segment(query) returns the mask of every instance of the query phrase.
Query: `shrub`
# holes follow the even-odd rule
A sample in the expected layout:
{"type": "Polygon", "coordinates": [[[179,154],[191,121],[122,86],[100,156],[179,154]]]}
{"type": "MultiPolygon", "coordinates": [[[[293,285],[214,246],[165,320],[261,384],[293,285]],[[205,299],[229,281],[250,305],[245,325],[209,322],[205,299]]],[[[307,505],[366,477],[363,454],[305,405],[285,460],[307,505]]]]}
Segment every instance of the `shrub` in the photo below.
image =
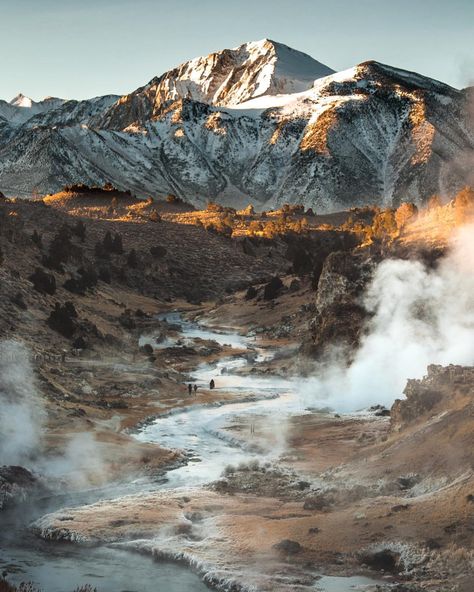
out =
{"type": "Polygon", "coordinates": [[[76,329],[77,312],[72,302],[68,301],[63,304],[56,303],[47,321],[48,326],[62,335],[67,338],[71,338],[76,329]]]}
{"type": "Polygon", "coordinates": [[[112,252],[116,254],[123,254],[124,250],[123,249],[123,244],[121,235],[117,232],[114,236],[112,246],[112,252]]]}
{"type": "Polygon", "coordinates": [[[303,246],[297,245],[295,246],[290,246],[288,250],[287,256],[292,262],[292,271],[296,274],[302,276],[309,273],[313,270],[313,257],[303,246]]]}
{"type": "Polygon", "coordinates": [[[37,245],[41,250],[42,247],[42,235],[39,234],[36,229],[35,229],[32,234],[32,239],[33,243],[37,245]]]}
{"type": "Polygon", "coordinates": [[[161,217],[156,209],[154,209],[150,212],[149,216],[149,220],[153,222],[161,222],[162,218],[161,217]]]}
{"type": "Polygon", "coordinates": [[[120,325],[127,329],[132,330],[136,328],[136,324],[134,319],[132,318],[130,309],[127,309],[120,315],[119,320],[120,325]]]}
{"type": "Polygon", "coordinates": [[[25,302],[24,301],[23,296],[20,291],[12,297],[11,301],[15,304],[21,309],[23,310],[27,310],[27,306],[25,302]]]}
{"type": "Polygon", "coordinates": [[[99,279],[104,282],[108,284],[112,283],[111,282],[111,274],[109,269],[105,267],[101,267],[99,270],[99,279]]]}
{"type": "Polygon", "coordinates": [[[150,254],[154,257],[158,258],[162,258],[166,256],[168,250],[164,247],[159,245],[154,246],[150,247],[150,254]]]}
{"type": "Polygon", "coordinates": [[[304,212],[304,206],[301,204],[294,204],[292,205],[288,204],[284,204],[281,209],[282,213],[287,215],[298,214],[303,214],[304,212]]]}
{"type": "Polygon", "coordinates": [[[249,204],[248,206],[239,212],[239,214],[246,216],[252,216],[256,213],[252,204],[249,204]]]}
{"type": "Polygon", "coordinates": [[[183,202],[183,200],[179,197],[173,194],[168,194],[166,198],[166,202],[170,204],[182,204],[183,202]]]}
{"type": "Polygon", "coordinates": [[[461,224],[465,222],[474,215],[474,190],[470,187],[466,187],[457,193],[454,202],[456,223],[461,224]]]}
{"type": "Polygon", "coordinates": [[[47,273],[40,268],[36,268],[35,272],[32,274],[28,278],[33,284],[34,289],[39,292],[45,294],[53,295],[56,291],[56,281],[54,275],[47,273]]]}
{"type": "Polygon", "coordinates": [[[265,285],[264,290],[264,296],[263,294],[265,300],[272,300],[276,298],[279,294],[283,287],[283,283],[279,277],[275,276],[265,285]]]}
{"type": "Polygon", "coordinates": [[[213,202],[209,202],[207,205],[207,211],[212,212],[220,213],[224,211],[224,207],[221,205],[217,203],[213,202]]]}
{"type": "MultiPolygon", "coordinates": [[[[0,592],[40,592],[40,590],[34,586],[31,582],[21,582],[18,586],[11,584],[4,578],[0,578],[0,592]]],[[[89,592],[93,592],[92,590],[89,592]]]]}
{"type": "Polygon", "coordinates": [[[74,235],[76,236],[83,242],[85,241],[86,233],[86,228],[85,224],[82,220],[78,220],[76,224],[71,229],[74,235]]]}
{"type": "Polygon", "coordinates": [[[104,236],[104,238],[102,244],[105,251],[109,253],[113,252],[114,248],[114,240],[110,231],[107,231],[104,236]]]}
{"type": "Polygon", "coordinates": [[[76,349],[86,349],[87,347],[87,343],[84,338],[85,337],[80,336],[74,340],[72,344],[72,346],[76,349]]]}
{"type": "Polygon", "coordinates": [[[96,258],[103,259],[109,259],[110,257],[110,252],[105,249],[102,241],[99,241],[95,244],[94,251],[96,258]]]}
{"type": "Polygon", "coordinates": [[[206,231],[211,232],[217,234],[221,234],[227,237],[231,237],[233,232],[233,227],[231,223],[226,219],[216,221],[215,223],[212,222],[205,225],[206,231]]]}
{"type": "Polygon", "coordinates": [[[248,229],[249,233],[254,234],[258,233],[263,231],[264,227],[262,223],[258,221],[255,220],[249,223],[248,229]]]}
{"type": "Polygon", "coordinates": [[[69,279],[64,283],[64,288],[71,292],[79,294],[85,294],[86,291],[93,288],[97,285],[98,280],[98,276],[94,269],[90,267],[80,268],[78,271],[77,276],[69,279]]]}
{"type": "Polygon", "coordinates": [[[132,268],[136,268],[138,265],[138,258],[135,249],[132,249],[129,253],[127,257],[127,265],[132,268]]]}
{"type": "Polygon", "coordinates": [[[398,208],[395,213],[395,219],[397,227],[399,231],[406,225],[409,220],[415,217],[418,213],[418,209],[416,205],[410,202],[406,202],[401,204],[398,208]]]}
{"type": "Polygon", "coordinates": [[[257,291],[254,286],[249,286],[249,287],[247,290],[245,297],[246,300],[250,300],[256,297],[257,295],[257,291]]]}
{"type": "Polygon", "coordinates": [[[103,240],[96,243],[95,248],[95,253],[96,257],[101,258],[108,259],[111,253],[119,254],[123,254],[123,249],[122,238],[120,234],[116,233],[112,236],[111,232],[107,231],[104,236],[103,240]]]}
{"type": "Polygon", "coordinates": [[[371,234],[372,238],[384,240],[391,238],[397,235],[398,229],[394,211],[389,209],[376,214],[371,229],[371,234]]]}
{"type": "Polygon", "coordinates": [[[43,263],[46,267],[63,272],[63,264],[66,263],[72,259],[79,259],[81,255],[81,249],[71,242],[71,229],[66,225],[64,225],[53,238],[50,244],[48,255],[43,258],[43,263]]]}

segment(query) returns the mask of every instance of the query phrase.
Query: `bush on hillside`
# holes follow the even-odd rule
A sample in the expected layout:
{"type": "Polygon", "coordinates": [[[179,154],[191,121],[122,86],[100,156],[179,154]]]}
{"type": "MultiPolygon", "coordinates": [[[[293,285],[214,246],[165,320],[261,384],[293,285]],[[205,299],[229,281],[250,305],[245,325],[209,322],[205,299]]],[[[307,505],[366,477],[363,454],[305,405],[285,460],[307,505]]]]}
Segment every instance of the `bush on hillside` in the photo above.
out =
{"type": "Polygon", "coordinates": [[[165,257],[167,253],[167,249],[164,247],[159,245],[155,245],[155,246],[150,247],[150,254],[154,257],[159,259],[165,257]]]}
{"type": "Polygon", "coordinates": [[[86,233],[86,228],[85,224],[82,220],[78,220],[75,225],[71,228],[73,234],[76,236],[83,242],[85,241],[86,233]]]}
{"type": "Polygon", "coordinates": [[[82,252],[80,248],[71,241],[72,233],[71,228],[64,224],[53,238],[49,246],[48,254],[43,257],[43,264],[48,268],[63,272],[63,265],[72,260],[78,260],[81,258],[82,252]]]}
{"type": "Polygon", "coordinates": [[[42,246],[42,235],[38,233],[39,232],[35,229],[32,234],[32,237],[31,237],[34,244],[37,245],[41,250],[42,246]]]}
{"type": "Polygon", "coordinates": [[[98,280],[98,276],[94,269],[90,266],[83,267],[78,270],[76,275],[67,280],[64,284],[64,288],[73,293],[84,295],[87,291],[96,287],[98,280]]]}
{"type": "Polygon", "coordinates": [[[166,202],[170,204],[175,204],[177,205],[182,204],[184,203],[182,199],[179,197],[173,194],[168,194],[166,198],[166,202]]]}
{"type": "Polygon", "coordinates": [[[63,305],[56,303],[47,320],[47,323],[49,327],[67,338],[72,338],[77,326],[76,320],[78,315],[72,302],[66,301],[63,305]]]}
{"type": "Polygon", "coordinates": [[[54,275],[46,273],[44,270],[38,267],[36,268],[34,273],[30,275],[28,279],[33,283],[34,289],[40,293],[45,294],[53,295],[56,291],[56,281],[54,275]]]}
{"type": "Polygon", "coordinates": [[[417,206],[413,203],[407,202],[403,202],[398,208],[395,213],[395,219],[398,230],[402,230],[409,221],[414,219],[418,215],[418,210],[417,206]]]}
{"type": "Polygon", "coordinates": [[[263,295],[265,300],[272,300],[278,297],[283,287],[283,283],[281,279],[277,276],[275,276],[265,285],[264,289],[264,293],[263,295]]]}
{"type": "Polygon", "coordinates": [[[133,268],[137,268],[138,264],[138,258],[135,249],[132,249],[129,253],[127,257],[127,263],[128,267],[133,268]]]}
{"type": "Polygon", "coordinates": [[[474,190],[470,187],[466,187],[459,191],[455,198],[454,202],[456,223],[461,224],[465,223],[466,221],[474,216],[474,190]]]}
{"type": "Polygon", "coordinates": [[[245,297],[246,300],[250,300],[255,298],[257,295],[257,291],[255,287],[251,286],[248,287],[245,297]]]}

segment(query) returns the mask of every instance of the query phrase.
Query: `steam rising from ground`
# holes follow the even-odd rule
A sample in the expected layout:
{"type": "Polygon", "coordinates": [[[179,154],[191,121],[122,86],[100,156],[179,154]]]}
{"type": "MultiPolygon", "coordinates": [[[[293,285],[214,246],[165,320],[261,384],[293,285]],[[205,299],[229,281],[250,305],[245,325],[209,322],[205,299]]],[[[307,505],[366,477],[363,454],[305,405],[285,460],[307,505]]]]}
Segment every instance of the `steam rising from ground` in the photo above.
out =
{"type": "Polygon", "coordinates": [[[46,415],[40,394],[36,387],[33,369],[27,347],[18,341],[8,340],[0,343],[0,465],[21,465],[37,471],[46,476],[60,478],[73,486],[85,486],[92,480],[97,481],[104,471],[101,447],[91,433],[76,433],[69,437],[61,454],[53,457],[44,455],[41,444],[41,437],[46,415]]]}
{"type": "Polygon", "coordinates": [[[0,464],[28,464],[28,461],[39,446],[44,416],[41,400],[37,393],[34,381],[34,375],[27,348],[17,341],[9,340],[0,342],[0,464]]]}
{"type": "Polygon", "coordinates": [[[341,411],[351,411],[377,403],[391,405],[395,398],[400,398],[408,378],[419,378],[425,375],[428,364],[474,364],[474,224],[462,227],[453,240],[450,251],[435,270],[428,269],[420,261],[386,260],[379,265],[364,299],[365,307],[373,316],[368,327],[368,334],[363,340],[350,368],[343,364],[336,352],[332,362],[320,377],[307,386],[318,399],[341,411]]]}

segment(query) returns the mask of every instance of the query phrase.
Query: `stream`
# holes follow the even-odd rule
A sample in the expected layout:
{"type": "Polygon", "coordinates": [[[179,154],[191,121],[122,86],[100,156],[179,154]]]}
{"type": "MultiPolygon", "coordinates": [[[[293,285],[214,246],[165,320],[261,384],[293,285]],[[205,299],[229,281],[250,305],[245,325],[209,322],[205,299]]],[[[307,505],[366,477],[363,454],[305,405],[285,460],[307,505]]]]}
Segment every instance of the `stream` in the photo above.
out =
{"type": "MultiPolygon", "coordinates": [[[[154,483],[146,480],[54,498],[45,506],[40,504],[26,512],[6,512],[2,514],[0,533],[0,572],[7,569],[9,582],[30,581],[46,592],[71,592],[77,587],[87,583],[97,588],[98,592],[173,592],[204,591],[209,589],[192,571],[176,563],[156,562],[147,557],[108,547],[85,549],[72,545],[43,542],[28,532],[27,524],[43,514],[67,506],[75,506],[137,492],[167,488],[199,486],[219,478],[227,465],[234,465],[254,459],[262,460],[262,452],[252,447],[252,434],[248,434],[243,446],[223,435],[223,427],[244,416],[250,424],[253,416],[264,415],[273,419],[276,431],[289,415],[306,413],[308,403],[293,380],[269,375],[240,375],[233,373],[248,364],[250,359],[258,362],[271,358],[274,354],[270,349],[258,347],[253,338],[240,335],[236,332],[215,330],[184,319],[177,313],[169,313],[158,318],[181,327],[180,344],[192,344],[194,339],[213,340],[245,352],[219,361],[214,364],[200,364],[193,373],[191,382],[207,388],[211,379],[215,380],[217,390],[235,393],[247,400],[218,406],[195,406],[157,419],[140,430],[135,436],[140,441],[158,443],[162,446],[185,451],[189,460],[186,465],[168,471],[165,479],[159,479],[154,483]]],[[[322,577],[315,590],[326,592],[348,592],[377,582],[371,579],[357,576],[344,578],[322,577]]],[[[264,460],[276,459],[284,451],[274,445],[265,455],[264,460]]],[[[141,344],[154,339],[152,335],[140,339],[141,344]]],[[[166,347],[175,344],[166,341],[160,345],[166,347]]]]}

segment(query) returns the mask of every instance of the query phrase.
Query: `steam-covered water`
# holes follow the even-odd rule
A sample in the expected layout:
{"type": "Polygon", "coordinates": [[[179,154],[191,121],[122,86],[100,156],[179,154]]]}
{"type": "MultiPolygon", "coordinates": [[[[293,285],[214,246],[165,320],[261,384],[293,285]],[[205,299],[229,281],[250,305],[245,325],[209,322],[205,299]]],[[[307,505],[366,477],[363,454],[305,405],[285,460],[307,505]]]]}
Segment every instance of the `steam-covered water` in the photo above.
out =
{"type": "MultiPolygon", "coordinates": [[[[37,515],[68,505],[72,506],[140,491],[183,486],[198,486],[219,478],[227,464],[237,464],[256,458],[262,461],[262,452],[255,451],[252,432],[238,442],[224,435],[224,427],[237,418],[250,427],[255,416],[272,418],[277,443],[265,455],[268,459],[277,458],[283,450],[285,434],[283,428],[289,415],[304,413],[309,403],[301,393],[309,391],[290,379],[266,375],[239,375],[234,372],[248,364],[249,360],[262,361],[273,356],[271,351],[256,347],[253,339],[234,333],[216,331],[183,319],[178,313],[171,313],[160,318],[181,327],[180,343],[187,344],[196,339],[213,340],[245,352],[210,365],[202,363],[193,374],[192,381],[202,387],[208,386],[211,379],[215,380],[217,390],[236,393],[236,401],[217,407],[194,407],[157,419],[136,435],[138,440],[158,443],[162,446],[186,451],[189,464],[167,472],[167,482],[146,480],[72,496],[67,500],[58,500],[48,507],[36,510],[37,515]],[[280,430],[282,448],[277,445],[280,430]]],[[[4,523],[0,535],[0,570],[7,569],[12,582],[30,581],[47,592],[66,592],[86,583],[96,587],[99,592],[154,592],[161,589],[170,592],[204,591],[208,589],[194,573],[179,565],[154,562],[150,559],[116,549],[103,548],[85,551],[81,548],[47,543],[34,539],[25,529],[27,521],[37,517],[34,510],[31,516],[23,516],[18,527],[14,521],[4,523]]],[[[368,578],[322,578],[315,589],[325,592],[348,592],[358,586],[374,583],[368,578]]],[[[153,335],[148,335],[145,342],[153,342],[153,335]]],[[[175,344],[168,340],[166,346],[175,344]]]]}
{"type": "MultiPolygon", "coordinates": [[[[248,364],[248,354],[220,360],[215,364],[201,364],[193,373],[192,382],[208,388],[211,378],[215,381],[217,391],[233,392],[236,396],[236,402],[217,407],[192,408],[157,420],[142,430],[137,436],[140,441],[155,442],[166,447],[186,451],[191,457],[187,465],[171,471],[167,474],[169,481],[166,487],[197,486],[218,479],[227,465],[245,462],[254,458],[262,461],[262,451],[252,451],[253,435],[249,429],[241,447],[229,438],[224,440],[222,428],[237,418],[245,418],[250,427],[254,415],[271,416],[277,430],[282,428],[291,413],[304,413],[307,401],[296,390],[294,381],[276,376],[239,375],[234,373],[248,364]],[[254,401],[238,402],[242,396],[255,399],[254,401]]],[[[273,357],[271,351],[256,347],[254,339],[233,333],[216,332],[210,329],[182,319],[177,312],[160,317],[168,322],[181,325],[184,338],[213,340],[249,352],[250,358],[259,361],[273,357]]],[[[282,450],[274,446],[267,458],[275,458],[282,450]]]]}

